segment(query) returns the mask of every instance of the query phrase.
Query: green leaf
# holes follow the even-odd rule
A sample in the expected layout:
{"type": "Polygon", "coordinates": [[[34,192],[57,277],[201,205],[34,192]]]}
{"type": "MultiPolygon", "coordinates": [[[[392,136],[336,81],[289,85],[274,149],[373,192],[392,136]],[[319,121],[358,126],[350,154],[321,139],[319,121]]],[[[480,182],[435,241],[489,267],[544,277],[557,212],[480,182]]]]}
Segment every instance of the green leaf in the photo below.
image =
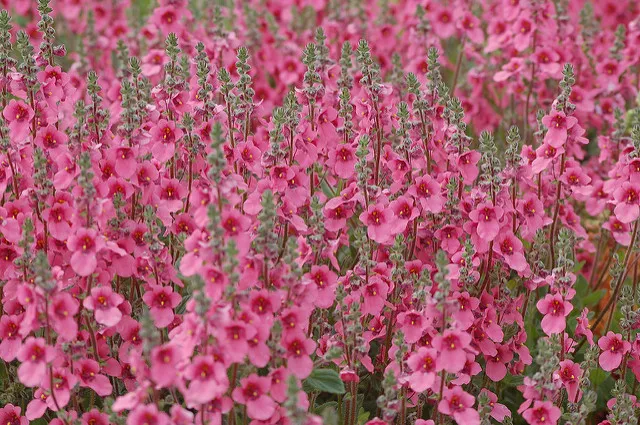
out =
{"type": "Polygon", "coordinates": [[[345,393],[345,386],[338,373],[332,369],[314,369],[311,374],[303,383],[303,389],[307,392],[311,392],[315,391],[336,394],[341,394],[345,393]]]}
{"type": "Polygon", "coordinates": [[[595,306],[604,296],[606,294],[606,290],[602,289],[591,293],[583,298],[582,301],[583,305],[587,307],[595,306]]]}

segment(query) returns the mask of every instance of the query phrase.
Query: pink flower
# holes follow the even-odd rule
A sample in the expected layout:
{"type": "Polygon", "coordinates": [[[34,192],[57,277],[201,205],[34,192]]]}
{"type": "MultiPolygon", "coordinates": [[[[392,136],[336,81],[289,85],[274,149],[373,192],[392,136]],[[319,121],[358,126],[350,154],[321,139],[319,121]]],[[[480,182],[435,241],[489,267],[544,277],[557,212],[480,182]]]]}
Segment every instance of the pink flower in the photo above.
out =
{"type": "Polygon", "coordinates": [[[421,207],[423,211],[431,212],[437,214],[441,212],[445,202],[444,198],[441,194],[441,188],[437,181],[427,175],[417,178],[407,191],[407,193],[415,198],[421,207]]]}
{"type": "Polygon", "coordinates": [[[170,324],[174,318],[174,314],[173,310],[180,302],[181,298],[180,294],[174,292],[171,286],[166,286],[150,285],[149,290],[145,291],[143,298],[145,304],[149,306],[151,315],[154,321],[154,324],[159,328],[164,328],[170,324]]]}
{"type": "Polygon", "coordinates": [[[100,366],[95,360],[87,359],[81,359],[75,364],[76,370],[76,375],[80,378],[81,386],[87,387],[93,389],[99,396],[104,397],[110,395],[113,389],[109,378],[105,375],[100,373],[100,366]]]}
{"type": "Polygon", "coordinates": [[[319,308],[329,308],[333,304],[335,297],[335,289],[337,281],[337,275],[325,265],[319,266],[313,265],[309,274],[307,274],[307,278],[314,283],[317,289],[316,296],[314,303],[319,308]]]}
{"type": "Polygon", "coordinates": [[[103,238],[94,229],[80,228],[68,238],[67,245],[73,253],[70,262],[71,266],[76,273],[81,276],[89,276],[95,271],[97,264],[97,254],[105,245],[103,238]]]}
{"type": "Polygon", "coordinates": [[[513,358],[513,353],[507,345],[502,345],[497,348],[497,354],[487,358],[486,367],[486,373],[489,378],[495,382],[501,381],[506,375],[507,371],[506,364],[510,362],[513,358]]]}
{"type": "Polygon", "coordinates": [[[536,151],[536,157],[531,164],[531,168],[534,173],[537,174],[541,172],[547,168],[552,161],[559,157],[565,150],[561,147],[556,147],[552,145],[545,141],[536,151]]]}
{"type": "Polygon", "coordinates": [[[268,420],[275,412],[276,404],[272,398],[267,395],[270,387],[271,379],[267,377],[259,377],[255,373],[240,381],[240,387],[234,389],[232,396],[234,401],[246,405],[247,409],[247,414],[251,419],[262,420],[268,420]]]}
{"type": "Polygon", "coordinates": [[[55,295],[52,299],[49,312],[50,312],[50,316],[51,324],[53,328],[63,340],[70,341],[74,340],[76,337],[78,329],[77,322],[74,318],[78,311],[79,306],[77,301],[68,293],[64,292],[55,295]]]}
{"type": "Polygon", "coordinates": [[[408,375],[407,380],[412,390],[419,392],[423,392],[430,388],[435,381],[436,373],[436,360],[438,355],[437,351],[431,348],[420,347],[417,352],[411,355],[407,360],[407,364],[413,372],[408,375]]]}
{"type": "Polygon", "coordinates": [[[0,318],[0,358],[7,362],[13,361],[16,357],[21,347],[22,339],[19,332],[20,324],[21,321],[19,316],[4,314],[0,318]]]}
{"type": "Polygon", "coordinates": [[[153,348],[151,354],[151,367],[150,369],[151,377],[158,387],[169,387],[175,384],[178,380],[179,376],[178,365],[183,360],[181,349],[175,344],[168,343],[153,348]]]}
{"type": "Polygon", "coordinates": [[[184,136],[182,130],[176,127],[175,122],[170,122],[164,119],[160,119],[156,125],[151,129],[152,143],[151,151],[155,159],[161,162],[165,162],[172,158],[175,152],[175,143],[184,136]]]}
{"type": "Polygon", "coordinates": [[[594,345],[593,337],[593,333],[590,328],[588,316],[589,312],[587,308],[584,308],[581,313],[576,319],[576,324],[575,337],[585,336],[590,345],[594,345]]]}
{"type": "Polygon", "coordinates": [[[490,202],[483,202],[470,212],[469,216],[474,223],[477,223],[476,233],[482,238],[488,241],[493,241],[498,234],[500,227],[499,222],[503,214],[503,209],[497,206],[493,206],[490,202]]]}
{"type": "Polygon", "coordinates": [[[362,212],[359,218],[362,223],[367,226],[367,233],[370,239],[381,244],[386,244],[390,243],[399,231],[398,221],[395,219],[394,214],[388,206],[379,203],[374,205],[369,205],[367,211],[362,212]]]}
{"type": "Polygon", "coordinates": [[[611,371],[619,367],[625,354],[629,352],[631,348],[631,344],[623,339],[622,335],[610,331],[598,340],[598,346],[601,348],[602,352],[599,357],[599,365],[606,371],[611,371]]]}
{"type": "Polygon", "coordinates": [[[96,287],[91,290],[91,295],[84,300],[83,304],[85,308],[94,312],[96,321],[101,324],[108,327],[117,325],[122,317],[122,313],[118,307],[124,302],[124,297],[118,293],[114,293],[110,287],[100,286],[102,287],[96,287]]]}
{"type": "Polygon", "coordinates": [[[346,179],[350,178],[355,172],[355,164],[357,161],[355,154],[355,149],[351,146],[347,144],[340,144],[334,149],[329,151],[327,165],[332,166],[337,176],[346,179]]]}
{"type": "Polygon", "coordinates": [[[386,300],[389,288],[388,285],[378,278],[372,278],[369,284],[364,287],[362,292],[363,300],[361,308],[361,313],[364,315],[368,314],[377,315],[382,309],[386,300]]]}
{"type": "Polygon", "coordinates": [[[629,182],[624,182],[616,189],[613,194],[616,204],[614,211],[617,218],[623,223],[630,223],[635,220],[640,216],[640,185],[633,184],[629,182]]]}
{"type": "Polygon", "coordinates": [[[63,132],[59,131],[54,125],[49,125],[43,129],[39,130],[36,136],[35,143],[43,148],[48,151],[55,153],[59,152],[68,142],[68,136],[63,132]]]}
{"type": "Polygon", "coordinates": [[[544,298],[538,301],[536,305],[538,309],[544,316],[541,322],[542,330],[548,335],[556,334],[564,331],[566,326],[566,318],[573,309],[572,304],[564,299],[561,294],[547,294],[544,298]]]}
{"type": "Polygon", "coordinates": [[[149,404],[147,405],[140,405],[131,411],[127,417],[126,425],[168,425],[171,423],[169,417],[166,413],[159,411],[155,404],[149,404]]]}
{"type": "Polygon", "coordinates": [[[17,358],[21,363],[18,369],[18,377],[21,383],[28,387],[40,386],[45,375],[47,364],[53,360],[54,356],[54,349],[46,344],[44,338],[39,338],[29,337],[25,342],[17,354],[17,358]]]}
{"type": "Polygon", "coordinates": [[[432,341],[432,347],[439,351],[439,356],[437,364],[439,370],[443,369],[450,373],[456,373],[464,368],[466,361],[466,349],[469,345],[471,341],[471,336],[467,333],[453,329],[447,330],[441,335],[435,336],[432,341]]]}
{"type": "Polygon", "coordinates": [[[226,369],[223,364],[214,362],[212,356],[199,355],[193,358],[185,372],[185,378],[190,381],[189,387],[185,394],[185,398],[189,407],[205,404],[223,395],[227,389],[229,384],[226,369]]]}
{"type": "Polygon", "coordinates": [[[0,423],[8,425],[29,425],[29,420],[25,417],[21,415],[21,409],[19,406],[15,406],[9,403],[0,409],[0,423]]]}
{"type": "Polygon", "coordinates": [[[542,119],[542,123],[548,128],[547,134],[544,137],[544,142],[547,143],[555,148],[558,148],[565,144],[567,140],[567,131],[572,127],[578,123],[578,119],[574,117],[569,117],[564,114],[565,113],[554,109],[549,115],[545,115],[542,119]]]}
{"type": "Polygon", "coordinates": [[[300,332],[293,333],[289,333],[283,336],[281,344],[286,350],[287,365],[288,369],[299,379],[303,379],[309,376],[313,368],[313,363],[310,357],[316,347],[316,343],[312,340],[307,338],[300,332]]]}
{"type": "Polygon", "coordinates": [[[497,421],[501,423],[505,420],[503,419],[508,416],[511,417],[511,413],[509,409],[505,405],[498,403],[498,399],[497,395],[492,392],[482,388],[481,392],[487,395],[489,399],[489,406],[491,407],[490,416],[497,421]]]}
{"type": "Polygon", "coordinates": [[[397,317],[397,322],[405,336],[405,341],[408,343],[415,343],[421,338],[426,325],[426,319],[418,312],[414,310],[410,310],[410,311],[399,313],[397,317]]]}
{"type": "Polygon", "coordinates": [[[555,406],[549,401],[544,401],[534,400],[533,406],[524,411],[522,415],[529,425],[556,425],[558,420],[561,416],[561,412],[559,408],[555,406]]]}
{"type": "Polygon", "coordinates": [[[473,150],[465,153],[459,156],[457,161],[457,165],[459,170],[462,175],[465,184],[472,184],[477,177],[479,172],[478,169],[477,164],[481,156],[481,154],[477,151],[473,150]]]}
{"type": "Polygon", "coordinates": [[[31,122],[34,117],[34,111],[30,106],[20,100],[11,99],[3,111],[3,117],[7,120],[12,139],[18,142],[22,142],[29,134],[31,122]]]}
{"type": "Polygon", "coordinates": [[[558,377],[567,391],[569,397],[569,401],[574,403],[579,400],[579,385],[582,372],[580,365],[570,360],[565,360],[560,362],[560,368],[557,372],[558,377]]]}
{"type": "Polygon", "coordinates": [[[473,425],[480,425],[480,417],[477,411],[473,407],[475,400],[473,396],[465,391],[459,386],[455,386],[451,389],[445,387],[442,400],[438,404],[438,411],[446,415],[453,417],[458,424],[473,425]]]}
{"type": "Polygon", "coordinates": [[[516,271],[522,273],[529,269],[529,266],[524,255],[522,242],[509,231],[501,234],[497,237],[493,246],[493,250],[504,258],[506,264],[516,271]]]}

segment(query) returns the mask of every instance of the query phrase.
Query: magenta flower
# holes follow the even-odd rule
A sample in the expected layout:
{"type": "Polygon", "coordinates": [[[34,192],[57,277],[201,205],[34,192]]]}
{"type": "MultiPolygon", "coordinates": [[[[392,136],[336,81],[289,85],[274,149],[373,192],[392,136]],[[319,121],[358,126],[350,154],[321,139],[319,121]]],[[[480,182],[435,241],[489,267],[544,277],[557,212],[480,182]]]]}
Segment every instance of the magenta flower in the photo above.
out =
{"type": "Polygon", "coordinates": [[[317,266],[313,265],[309,274],[307,274],[307,278],[314,283],[317,289],[315,301],[315,305],[320,308],[329,308],[333,304],[335,297],[335,289],[337,281],[337,275],[325,265],[321,266],[317,266]]]}
{"type": "Polygon", "coordinates": [[[549,401],[544,401],[534,400],[533,406],[524,411],[522,415],[529,425],[556,425],[558,420],[561,416],[561,412],[559,408],[553,405],[553,403],[549,401]]]}
{"type": "Polygon", "coordinates": [[[50,313],[51,325],[61,338],[67,341],[71,341],[76,338],[78,329],[77,322],[74,317],[77,314],[79,306],[78,302],[68,293],[59,293],[54,296],[51,302],[50,313]]]}
{"type": "Polygon", "coordinates": [[[493,246],[493,250],[504,258],[506,264],[510,266],[514,270],[520,273],[522,273],[529,269],[529,266],[523,253],[523,243],[510,232],[504,232],[497,237],[493,246]]]}
{"type": "Polygon", "coordinates": [[[71,266],[76,273],[81,276],[88,276],[95,271],[97,264],[97,253],[106,245],[103,239],[94,229],[80,228],[68,238],[67,245],[73,253],[70,262],[71,266]]]}
{"type": "Polygon", "coordinates": [[[46,344],[44,338],[40,338],[28,337],[18,352],[17,358],[21,363],[18,369],[18,377],[21,383],[28,387],[33,387],[41,385],[45,375],[47,364],[54,359],[54,349],[46,344]]]}
{"type": "Polygon", "coordinates": [[[362,289],[363,302],[361,308],[362,314],[368,314],[377,315],[382,309],[386,300],[389,286],[380,279],[376,278],[369,281],[371,282],[362,289]]]}
{"type": "Polygon", "coordinates": [[[253,374],[240,381],[240,387],[234,389],[232,396],[234,401],[246,405],[247,409],[247,414],[250,418],[258,420],[267,420],[275,413],[276,405],[273,399],[267,395],[271,383],[271,379],[267,377],[260,377],[253,374]]]}
{"type": "Polygon", "coordinates": [[[473,407],[475,399],[472,395],[466,392],[460,386],[455,386],[451,389],[445,387],[442,400],[438,404],[438,411],[446,415],[453,417],[457,423],[468,425],[480,425],[480,417],[477,411],[473,407]]]}
{"type": "Polygon", "coordinates": [[[174,292],[172,287],[166,286],[150,285],[150,288],[144,293],[143,298],[145,304],[149,306],[151,316],[154,320],[154,324],[159,328],[164,328],[170,324],[174,318],[174,314],[173,310],[180,302],[181,298],[180,294],[174,292]]]}
{"type": "Polygon", "coordinates": [[[0,358],[7,362],[13,361],[17,356],[22,344],[22,338],[19,332],[21,320],[19,316],[13,315],[5,315],[0,316],[0,358]]]}
{"type": "Polygon", "coordinates": [[[613,194],[616,204],[614,211],[617,218],[623,223],[629,223],[637,219],[640,215],[640,185],[633,184],[629,182],[624,182],[616,189],[613,194]]]}
{"type": "Polygon", "coordinates": [[[108,327],[117,325],[122,317],[122,313],[118,307],[124,302],[124,297],[118,293],[114,293],[110,287],[100,286],[102,287],[96,287],[91,290],[91,295],[84,300],[83,304],[85,308],[94,312],[96,321],[101,324],[108,327]]]}
{"type": "Polygon", "coordinates": [[[29,420],[25,417],[21,415],[21,408],[9,403],[0,409],[0,423],[8,425],[29,425],[29,420]]]}
{"type": "Polygon", "coordinates": [[[289,333],[283,336],[281,343],[285,350],[286,351],[287,365],[288,370],[301,380],[309,376],[313,368],[313,362],[310,357],[316,347],[316,343],[312,340],[307,338],[300,332],[296,332],[294,333],[289,333]]]}
{"type": "Polygon", "coordinates": [[[407,194],[413,196],[421,207],[422,211],[429,212],[436,214],[441,212],[445,202],[444,198],[441,194],[441,188],[439,183],[431,177],[427,175],[427,176],[418,177],[412,185],[407,189],[407,194]]]}
{"type": "Polygon", "coordinates": [[[503,214],[503,209],[497,206],[493,206],[490,202],[483,202],[470,212],[469,216],[474,223],[477,223],[476,233],[482,238],[488,241],[494,240],[500,229],[500,220],[503,214]]]}
{"type": "Polygon", "coordinates": [[[541,322],[541,326],[544,332],[548,335],[556,334],[564,331],[566,327],[566,318],[573,309],[573,305],[559,294],[547,294],[544,298],[538,301],[536,305],[538,309],[544,316],[541,322]]]}
{"type": "Polygon", "coordinates": [[[580,365],[570,360],[565,360],[560,362],[560,368],[557,372],[558,377],[567,391],[570,401],[576,403],[579,399],[579,389],[580,379],[582,375],[582,371],[580,365]]]}
{"type": "Polygon", "coordinates": [[[113,389],[109,378],[105,375],[100,373],[100,366],[95,360],[87,359],[81,359],[75,364],[77,376],[80,378],[80,385],[86,387],[93,389],[99,396],[104,397],[110,395],[113,389]]]}
{"type": "Polygon", "coordinates": [[[606,371],[611,371],[619,367],[625,354],[629,352],[631,348],[631,344],[623,339],[622,335],[609,331],[606,335],[601,337],[598,341],[598,346],[601,348],[602,352],[599,357],[599,365],[606,371]]]}
{"type": "Polygon", "coordinates": [[[544,138],[544,142],[556,148],[558,148],[565,144],[567,140],[568,132],[578,121],[575,117],[567,116],[562,111],[553,110],[550,115],[545,115],[542,119],[543,124],[548,128],[548,130],[544,138]]]}
{"type": "Polygon", "coordinates": [[[374,205],[369,205],[367,211],[362,212],[359,218],[362,223],[367,226],[367,233],[370,239],[381,244],[386,244],[390,243],[399,231],[399,223],[395,218],[393,211],[387,206],[381,203],[374,205]]]}
{"type": "Polygon", "coordinates": [[[507,370],[506,364],[508,364],[513,358],[513,353],[507,345],[501,345],[497,347],[497,353],[493,356],[488,357],[486,363],[486,374],[492,381],[497,382],[502,380],[506,376],[507,370]]]}
{"type": "Polygon", "coordinates": [[[226,369],[222,364],[214,361],[212,356],[199,355],[193,358],[190,363],[185,372],[185,378],[190,381],[188,388],[185,393],[185,397],[188,406],[195,406],[207,403],[223,395],[227,389],[229,384],[226,369]]]}
{"type": "Polygon", "coordinates": [[[168,425],[171,423],[169,417],[166,413],[159,411],[155,404],[149,404],[147,405],[140,405],[131,411],[127,417],[126,425],[168,425]]]}
{"type": "Polygon", "coordinates": [[[419,392],[423,392],[430,388],[435,381],[437,371],[436,370],[436,360],[438,356],[437,351],[431,348],[420,347],[417,352],[411,355],[407,360],[407,364],[411,369],[412,373],[408,375],[407,380],[412,390],[419,392]]]}
{"type": "Polygon", "coordinates": [[[447,330],[441,335],[435,336],[432,341],[432,346],[438,351],[439,355],[437,365],[439,370],[444,370],[450,373],[456,373],[464,368],[466,361],[466,349],[469,345],[471,341],[471,336],[467,333],[453,329],[447,330]]]}
{"type": "Polygon", "coordinates": [[[8,123],[12,139],[18,142],[22,142],[29,134],[31,122],[34,117],[34,111],[29,105],[19,100],[11,99],[3,111],[3,116],[8,123]]]}

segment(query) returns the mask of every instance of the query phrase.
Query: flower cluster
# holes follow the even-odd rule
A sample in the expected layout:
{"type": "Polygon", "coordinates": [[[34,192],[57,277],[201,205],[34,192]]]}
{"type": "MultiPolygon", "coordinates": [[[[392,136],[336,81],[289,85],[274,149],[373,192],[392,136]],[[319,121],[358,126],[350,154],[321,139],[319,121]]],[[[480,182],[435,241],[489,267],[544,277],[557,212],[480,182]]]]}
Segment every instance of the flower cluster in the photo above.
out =
{"type": "Polygon", "coordinates": [[[640,7],[636,1],[526,0],[271,1],[135,0],[5,0],[0,15],[0,381],[0,424],[109,425],[343,425],[630,424],[638,422],[640,367],[640,306],[638,232],[640,225],[640,7]]]}

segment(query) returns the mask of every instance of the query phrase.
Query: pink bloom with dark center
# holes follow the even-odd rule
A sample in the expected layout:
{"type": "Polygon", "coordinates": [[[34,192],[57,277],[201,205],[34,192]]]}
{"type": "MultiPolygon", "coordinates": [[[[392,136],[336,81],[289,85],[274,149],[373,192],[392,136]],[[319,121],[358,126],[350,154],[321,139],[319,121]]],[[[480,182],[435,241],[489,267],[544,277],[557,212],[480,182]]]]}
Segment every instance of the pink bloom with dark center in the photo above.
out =
{"type": "Polygon", "coordinates": [[[181,298],[180,294],[174,292],[171,286],[150,285],[149,289],[143,294],[144,303],[149,306],[151,315],[155,325],[159,328],[164,328],[170,324],[174,318],[174,313],[173,309],[180,303],[181,298]]]}
{"type": "Polygon", "coordinates": [[[308,377],[313,368],[313,362],[310,357],[316,347],[316,343],[311,339],[307,338],[301,332],[296,332],[284,335],[280,344],[285,348],[287,360],[287,366],[288,370],[300,379],[304,379],[308,377]]]}
{"type": "Polygon", "coordinates": [[[101,324],[108,327],[117,325],[122,317],[122,313],[118,307],[124,302],[124,297],[118,293],[114,293],[111,287],[103,286],[96,287],[91,290],[91,295],[84,300],[83,304],[85,308],[94,312],[96,321],[101,324]]]}
{"type": "Polygon", "coordinates": [[[522,273],[529,269],[529,266],[524,255],[523,246],[522,242],[509,231],[508,232],[504,232],[497,237],[493,246],[493,250],[504,258],[506,264],[510,266],[514,270],[520,273],[522,273]]]}
{"type": "Polygon", "coordinates": [[[536,305],[538,309],[544,316],[541,322],[541,326],[544,332],[548,335],[557,334],[564,331],[566,327],[566,318],[573,309],[573,305],[559,294],[547,294],[544,298],[538,301],[536,305]]]}
{"type": "Polygon", "coordinates": [[[382,309],[386,300],[389,288],[388,285],[378,278],[371,278],[369,284],[365,286],[362,290],[363,302],[361,308],[362,314],[368,314],[377,315],[382,309]]]}
{"type": "Polygon", "coordinates": [[[412,373],[408,375],[407,380],[412,390],[419,392],[425,391],[431,387],[435,381],[437,371],[436,368],[436,361],[438,354],[436,350],[431,348],[420,347],[417,352],[411,355],[407,360],[407,364],[411,369],[412,373]]]}
{"type": "Polygon", "coordinates": [[[482,238],[488,241],[493,241],[498,234],[500,229],[500,220],[503,215],[503,208],[493,205],[489,202],[483,202],[470,212],[469,216],[474,223],[477,223],[476,233],[482,238]]]}
{"type": "Polygon", "coordinates": [[[259,377],[255,373],[240,381],[240,387],[234,389],[232,394],[233,400],[238,403],[246,405],[247,409],[247,414],[251,419],[260,420],[268,420],[275,412],[276,408],[276,404],[272,398],[267,395],[271,384],[271,379],[268,377],[259,377]]]}
{"type": "Polygon", "coordinates": [[[450,373],[457,373],[465,366],[466,360],[466,349],[469,345],[471,341],[471,337],[468,333],[453,329],[445,331],[442,335],[435,336],[432,341],[432,346],[438,351],[440,355],[437,362],[438,370],[444,370],[450,373]]]}
{"type": "Polygon", "coordinates": [[[475,399],[472,395],[466,392],[459,386],[455,386],[451,389],[447,388],[444,389],[442,400],[438,404],[438,411],[446,415],[453,417],[458,424],[473,425],[480,425],[480,417],[477,411],[473,407],[475,399]]]}
{"type": "Polygon", "coordinates": [[[18,377],[21,383],[28,387],[40,386],[45,376],[47,364],[53,360],[54,356],[54,349],[46,344],[44,338],[39,338],[29,337],[25,342],[17,354],[17,358],[21,363],[18,369],[18,377]]]}
{"type": "Polygon", "coordinates": [[[34,117],[34,111],[29,105],[19,100],[11,99],[3,111],[3,117],[8,121],[11,138],[17,142],[22,142],[29,134],[31,122],[34,117]]]}
{"type": "Polygon", "coordinates": [[[570,360],[565,360],[560,362],[560,369],[556,372],[559,380],[560,380],[567,391],[569,397],[569,401],[574,403],[579,400],[579,389],[580,379],[582,375],[582,371],[580,365],[570,360]]]}
{"type": "Polygon", "coordinates": [[[154,404],[150,404],[146,405],[140,405],[134,408],[127,416],[126,425],[169,425],[171,422],[169,417],[166,413],[159,411],[157,406],[154,404]]]}
{"type": "Polygon", "coordinates": [[[10,403],[0,408],[0,424],[5,425],[29,425],[29,420],[25,417],[21,415],[21,408],[10,403]]]}
{"type": "Polygon", "coordinates": [[[524,411],[522,415],[529,425],[556,425],[558,420],[561,416],[561,412],[559,408],[553,405],[552,401],[544,401],[534,400],[533,406],[524,411]]]}
{"type": "Polygon", "coordinates": [[[624,182],[616,189],[613,194],[616,204],[614,211],[617,218],[623,223],[630,223],[635,220],[640,216],[640,185],[629,183],[631,182],[624,182]]]}
{"type": "Polygon", "coordinates": [[[69,250],[73,252],[70,262],[71,266],[76,273],[81,276],[89,276],[95,271],[97,264],[97,254],[105,245],[104,239],[94,229],[80,228],[68,238],[67,245],[69,250]]]}
{"type": "Polygon", "coordinates": [[[80,379],[81,386],[87,387],[93,389],[99,396],[104,397],[110,395],[113,389],[109,378],[105,375],[100,373],[100,365],[95,360],[89,359],[81,359],[75,364],[76,374],[80,379]]]}
{"type": "Polygon", "coordinates": [[[629,352],[631,348],[631,344],[623,339],[622,335],[609,331],[606,335],[601,337],[598,341],[598,346],[601,348],[602,352],[599,357],[599,365],[606,371],[611,371],[619,367],[625,354],[629,352]]]}

